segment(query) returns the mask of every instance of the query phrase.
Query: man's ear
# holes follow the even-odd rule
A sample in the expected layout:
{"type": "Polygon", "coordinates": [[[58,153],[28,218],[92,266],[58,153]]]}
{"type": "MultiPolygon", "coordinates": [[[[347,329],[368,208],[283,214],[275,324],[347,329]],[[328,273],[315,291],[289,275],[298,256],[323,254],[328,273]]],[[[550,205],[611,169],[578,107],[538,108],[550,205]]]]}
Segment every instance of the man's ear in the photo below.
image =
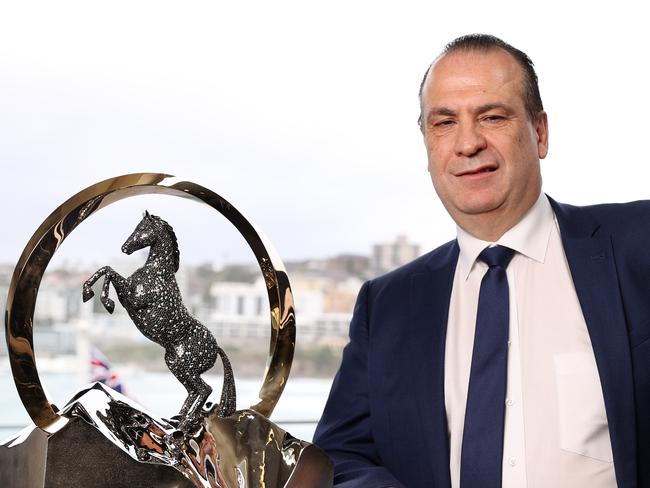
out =
{"type": "Polygon", "coordinates": [[[536,123],[535,124],[535,129],[537,136],[538,156],[540,159],[544,159],[548,152],[548,141],[549,137],[548,126],[548,121],[546,112],[542,111],[539,115],[536,123]]]}

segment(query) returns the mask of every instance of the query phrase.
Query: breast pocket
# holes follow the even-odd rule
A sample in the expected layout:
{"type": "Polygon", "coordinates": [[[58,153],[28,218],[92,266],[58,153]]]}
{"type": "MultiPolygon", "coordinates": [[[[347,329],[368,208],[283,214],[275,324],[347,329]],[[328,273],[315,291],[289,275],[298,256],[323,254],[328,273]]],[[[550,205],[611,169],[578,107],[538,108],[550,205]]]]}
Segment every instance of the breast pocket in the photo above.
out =
{"type": "Polygon", "coordinates": [[[560,447],[564,450],[606,462],[613,462],[611,445],[602,390],[595,360],[592,352],[574,352],[554,355],[554,361],[557,384],[560,447]]]}

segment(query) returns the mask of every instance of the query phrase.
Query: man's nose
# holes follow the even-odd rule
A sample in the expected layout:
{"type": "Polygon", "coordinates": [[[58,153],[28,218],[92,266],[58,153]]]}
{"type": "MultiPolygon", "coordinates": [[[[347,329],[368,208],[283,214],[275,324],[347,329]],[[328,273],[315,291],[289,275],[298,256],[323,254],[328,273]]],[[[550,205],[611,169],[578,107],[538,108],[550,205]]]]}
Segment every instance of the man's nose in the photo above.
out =
{"type": "Polygon", "coordinates": [[[486,148],[487,144],[484,136],[476,125],[468,123],[464,124],[460,123],[456,135],[455,148],[455,152],[457,156],[471,157],[482,150],[486,148]]]}

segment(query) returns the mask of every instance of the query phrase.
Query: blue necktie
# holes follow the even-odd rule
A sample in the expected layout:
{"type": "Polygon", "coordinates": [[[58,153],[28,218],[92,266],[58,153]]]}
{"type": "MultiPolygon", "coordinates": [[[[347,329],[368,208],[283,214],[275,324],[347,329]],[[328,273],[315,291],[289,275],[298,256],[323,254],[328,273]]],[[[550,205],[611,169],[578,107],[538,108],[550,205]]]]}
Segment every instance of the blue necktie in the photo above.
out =
{"type": "Polygon", "coordinates": [[[509,293],[506,269],[513,255],[514,250],[501,246],[486,248],[478,257],[490,267],[481,281],[465,418],[461,456],[460,488],[501,488],[508,345],[509,327],[509,293]]]}

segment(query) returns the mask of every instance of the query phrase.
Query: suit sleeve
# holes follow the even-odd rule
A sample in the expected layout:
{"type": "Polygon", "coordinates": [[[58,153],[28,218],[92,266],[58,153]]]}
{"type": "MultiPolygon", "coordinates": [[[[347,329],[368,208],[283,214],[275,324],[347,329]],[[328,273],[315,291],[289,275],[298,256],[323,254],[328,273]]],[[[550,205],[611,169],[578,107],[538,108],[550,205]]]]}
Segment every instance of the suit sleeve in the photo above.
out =
{"type": "Polygon", "coordinates": [[[344,350],[341,366],[334,380],[328,400],[314,437],[314,443],[323,449],[331,458],[334,463],[334,485],[338,488],[367,488],[404,487],[383,465],[375,446],[372,432],[368,385],[368,349],[369,339],[368,316],[368,298],[370,282],[365,282],[359,293],[350,327],[350,341],[344,350]]]}

